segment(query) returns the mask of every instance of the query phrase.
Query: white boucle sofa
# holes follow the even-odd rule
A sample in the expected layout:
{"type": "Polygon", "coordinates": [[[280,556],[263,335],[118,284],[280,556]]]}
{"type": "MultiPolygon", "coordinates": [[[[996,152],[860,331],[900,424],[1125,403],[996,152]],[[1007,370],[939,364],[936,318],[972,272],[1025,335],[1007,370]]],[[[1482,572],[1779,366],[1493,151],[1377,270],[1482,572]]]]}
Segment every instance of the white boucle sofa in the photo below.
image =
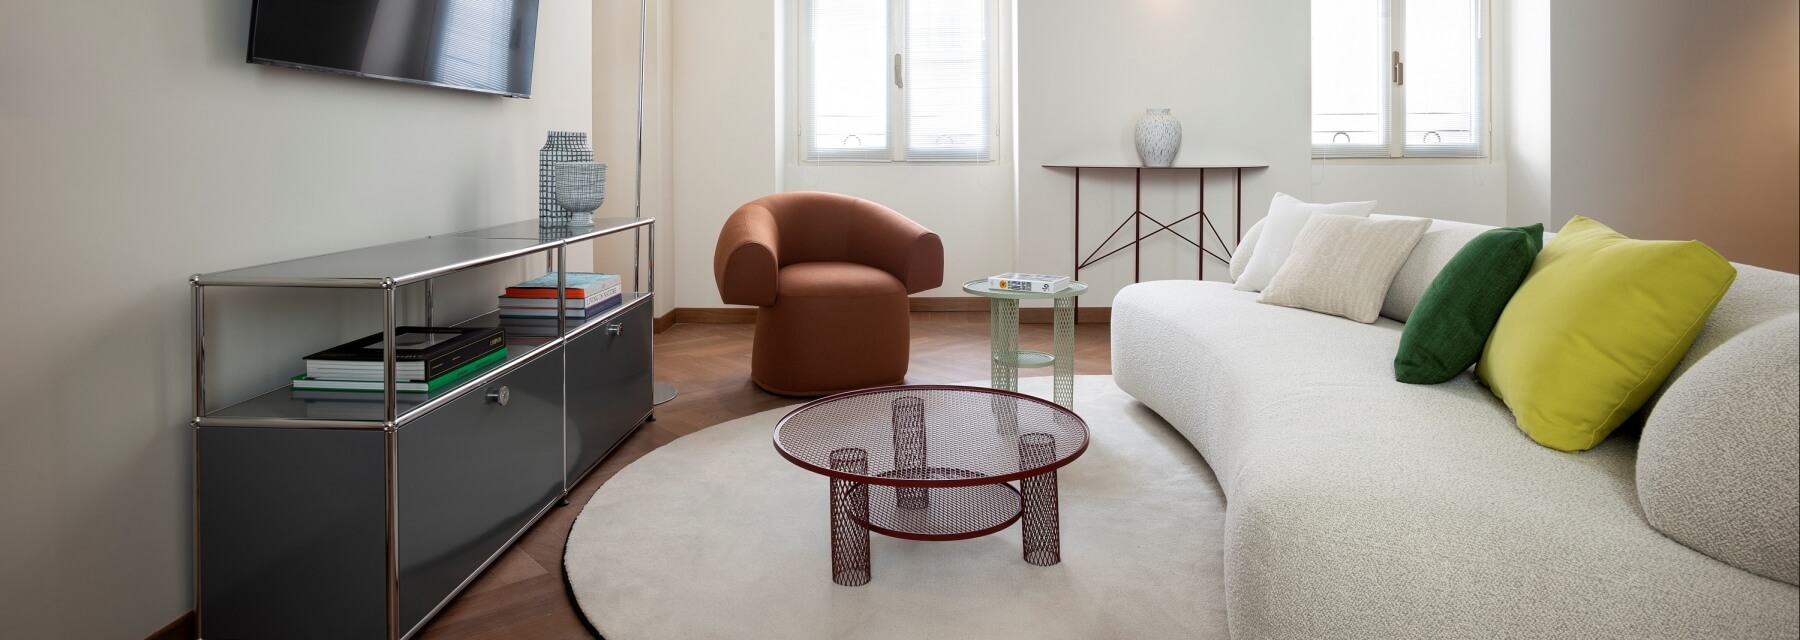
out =
{"type": "Polygon", "coordinates": [[[1488,227],[1436,220],[1391,287],[1381,319],[1372,324],[1256,302],[1258,296],[1217,282],[1161,281],[1131,285],[1116,295],[1112,313],[1113,371],[1118,384],[1181,431],[1210,463],[1227,498],[1225,565],[1228,618],[1233,638],[1793,638],[1800,634],[1800,593],[1788,568],[1794,549],[1800,452],[1794,346],[1800,287],[1797,276],[1745,266],[1665,390],[1671,407],[1647,406],[1641,429],[1629,424],[1596,449],[1573,455],[1538,446],[1516,428],[1511,413],[1468,373],[1438,386],[1396,383],[1391,366],[1404,320],[1438,270],[1467,240],[1488,227]],[[1720,445],[1704,421],[1718,415],[1720,445]],[[1655,459],[1655,477],[1637,477],[1655,459]]]}

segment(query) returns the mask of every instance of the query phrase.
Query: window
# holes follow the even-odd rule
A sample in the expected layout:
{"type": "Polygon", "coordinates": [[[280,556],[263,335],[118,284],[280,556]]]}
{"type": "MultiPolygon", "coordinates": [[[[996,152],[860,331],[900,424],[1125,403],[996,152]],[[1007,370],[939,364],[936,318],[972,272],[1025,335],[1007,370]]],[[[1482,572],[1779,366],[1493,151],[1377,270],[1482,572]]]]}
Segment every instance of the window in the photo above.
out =
{"type": "Polygon", "coordinates": [[[1312,148],[1314,157],[1484,157],[1487,143],[1487,39],[1485,31],[1485,3],[1481,0],[1312,0],[1312,85],[1313,113],[1312,148]]]}
{"type": "Polygon", "coordinates": [[[992,123],[992,0],[804,0],[802,129],[803,159],[808,161],[892,162],[896,161],[985,162],[993,159],[997,136],[992,123]]]}

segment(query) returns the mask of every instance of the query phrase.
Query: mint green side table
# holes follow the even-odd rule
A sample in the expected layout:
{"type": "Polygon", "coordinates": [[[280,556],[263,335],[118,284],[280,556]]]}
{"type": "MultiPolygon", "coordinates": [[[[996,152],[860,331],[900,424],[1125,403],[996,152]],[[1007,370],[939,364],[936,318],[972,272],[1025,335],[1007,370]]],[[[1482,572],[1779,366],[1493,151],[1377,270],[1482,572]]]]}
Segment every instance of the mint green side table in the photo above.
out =
{"type": "Polygon", "coordinates": [[[1079,281],[1056,293],[1036,293],[1012,291],[990,288],[986,278],[964,282],[963,289],[966,293],[989,298],[991,313],[990,327],[992,388],[1016,392],[1018,388],[1018,369],[1054,366],[1054,401],[1065,408],[1073,410],[1075,298],[1086,292],[1087,286],[1079,281]],[[1019,300],[1052,299],[1054,304],[1053,354],[1036,351],[1020,351],[1018,344],[1019,318],[1019,300]]]}

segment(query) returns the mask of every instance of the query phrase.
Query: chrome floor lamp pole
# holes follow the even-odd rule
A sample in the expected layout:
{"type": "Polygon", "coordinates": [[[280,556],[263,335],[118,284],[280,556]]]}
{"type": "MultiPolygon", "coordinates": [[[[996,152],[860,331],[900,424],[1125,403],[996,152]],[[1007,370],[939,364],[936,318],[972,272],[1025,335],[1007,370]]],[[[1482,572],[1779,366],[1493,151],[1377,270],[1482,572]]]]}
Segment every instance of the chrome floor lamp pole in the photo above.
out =
{"type": "MultiPolygon", "coordinates": [[[[647,29],[647,0],[639,0],[640,7],[637,87],[637,138],[634,201],[634,218],[642,218],[642,204],[644,129],[644,95],[647,29]]],[[[662,405],[676,397],[678,390],[675,385],[657,379],[653,383],[653,405],[662,405]]],[[[639,266],[643,250],[640,230],[634,230],[634,281],[640,291],[644,290],[639,279],[639,266]]],[[[653,265],[651,273],[654,278],[653,265]]]]}

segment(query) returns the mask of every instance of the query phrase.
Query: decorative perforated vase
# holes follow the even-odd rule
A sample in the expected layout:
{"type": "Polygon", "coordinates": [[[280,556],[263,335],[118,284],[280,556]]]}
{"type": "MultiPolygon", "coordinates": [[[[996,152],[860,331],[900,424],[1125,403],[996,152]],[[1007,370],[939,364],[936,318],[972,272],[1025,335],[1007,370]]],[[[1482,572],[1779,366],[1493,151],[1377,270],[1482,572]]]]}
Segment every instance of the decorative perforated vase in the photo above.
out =
{"type": "Polygon", "coordinates": [[[569,212],[568,227],[585,227],[594,225],[593,211],[604,203],[607,165],[593,162],[566,162],[555,165],[555,202],[569,212]]]}
{"type": "Polygon", "coordinates": [[[1170,109],[1146,109],[1146,114],[1139,119],[1135,131],[1135,143],[1137,152],[1143,165],[1149,167],[1170,167],[1181,145],[1182,131],[1179,121],[1170,114],[1170,109]]]}
{"type": "Polygon", "coordinates": [[[545,144],[540,153],[540,199],[539,204],[540,226],[545,228],[564,227],[569,224],[570,213],[556,202],[554,172],[556,164],[567,162],[592,162],[595,158],[585,132],[551,131],[545,144]]]}

